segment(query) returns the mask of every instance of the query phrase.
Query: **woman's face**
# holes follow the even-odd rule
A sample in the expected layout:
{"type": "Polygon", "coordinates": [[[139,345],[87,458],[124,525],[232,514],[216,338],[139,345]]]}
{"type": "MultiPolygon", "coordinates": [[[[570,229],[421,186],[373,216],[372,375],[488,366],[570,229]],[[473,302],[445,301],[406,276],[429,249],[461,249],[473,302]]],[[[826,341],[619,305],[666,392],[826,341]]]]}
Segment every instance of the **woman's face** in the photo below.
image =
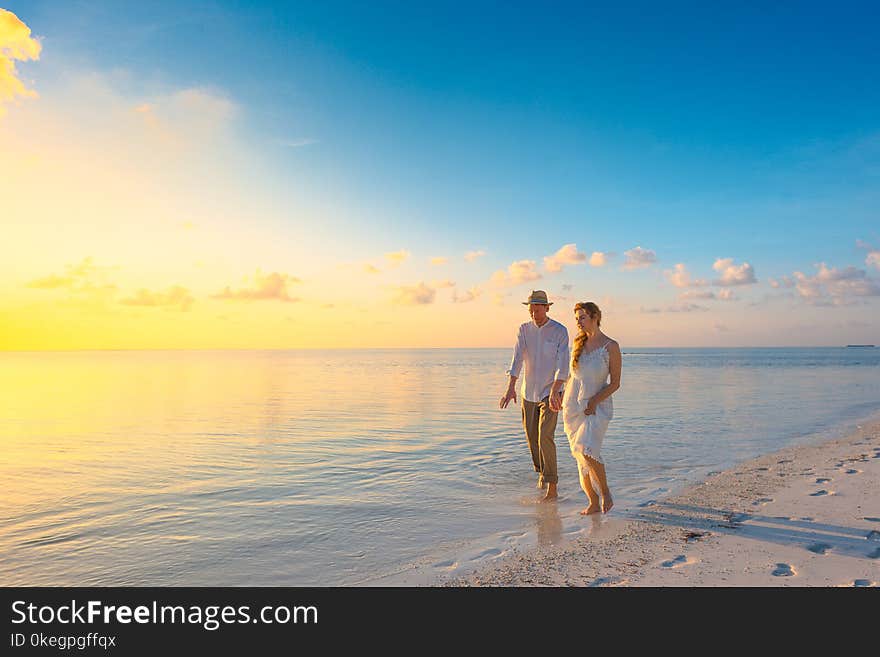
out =
{"type": "Polygon", "coordinates": [[[590,334],[594,333],[597,327],[595,321],[585,309],[578,308],[575,312],[575,317],[578,327],[584,332],[590,334]]]}

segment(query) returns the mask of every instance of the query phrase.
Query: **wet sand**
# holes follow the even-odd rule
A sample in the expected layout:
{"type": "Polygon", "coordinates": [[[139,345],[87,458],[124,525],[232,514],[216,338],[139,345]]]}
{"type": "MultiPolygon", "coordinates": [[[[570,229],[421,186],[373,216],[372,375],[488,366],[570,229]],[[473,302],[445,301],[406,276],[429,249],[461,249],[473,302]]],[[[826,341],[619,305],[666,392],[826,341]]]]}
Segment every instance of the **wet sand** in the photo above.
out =
{"type": "Polygon", "coordinates": [[[589,516],[582,521],[592,524],[589,534],[566,543],[512,553],[474,572],[436,583],[447,586],[873,586],[880,584],[880,422],[863,425],[846,437],[816,445],[789,447],[716,474],[678,494],[628,511],[612,510],[608,516],[589,516]]]}

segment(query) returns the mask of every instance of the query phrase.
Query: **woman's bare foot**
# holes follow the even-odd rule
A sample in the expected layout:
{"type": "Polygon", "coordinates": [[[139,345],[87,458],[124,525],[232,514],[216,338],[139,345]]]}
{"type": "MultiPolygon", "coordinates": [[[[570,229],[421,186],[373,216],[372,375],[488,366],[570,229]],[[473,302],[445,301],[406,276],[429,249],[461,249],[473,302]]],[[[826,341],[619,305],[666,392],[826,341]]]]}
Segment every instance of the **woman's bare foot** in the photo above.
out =
{"type": "Polygon", "coordinates": [[[610,492],[606,494],[603,494],[602,501],[602,513],[608,513],[612,509],[613,505],[613,501],[610,492]]]}
{"type": "Polygon", "coordinates": [[[557,484],[548,482],[546,495],[542,498],[542,502],[546,502],[555,500],[558,496],[557,489],[557,484]]]}
{"type": "Polygon", "coordinates": [[[600,506],[598,501],[590,503],[589,507],[580,512],[581,515],[589,515],[597,513],[601,510],[600,506]]]}

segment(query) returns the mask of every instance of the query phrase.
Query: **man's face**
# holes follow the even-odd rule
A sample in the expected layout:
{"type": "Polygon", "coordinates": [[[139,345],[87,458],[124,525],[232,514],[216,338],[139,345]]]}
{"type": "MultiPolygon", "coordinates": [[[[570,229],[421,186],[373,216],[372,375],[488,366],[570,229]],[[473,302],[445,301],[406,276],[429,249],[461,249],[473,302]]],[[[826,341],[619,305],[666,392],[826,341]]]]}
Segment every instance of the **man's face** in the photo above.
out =
{"type": "Polygon", "coordinates": [[[529,304],[529,312],[532,319],[536,324],[540,325],[545,322],[549,308],[549,305],[539,304],[529,304]]]}

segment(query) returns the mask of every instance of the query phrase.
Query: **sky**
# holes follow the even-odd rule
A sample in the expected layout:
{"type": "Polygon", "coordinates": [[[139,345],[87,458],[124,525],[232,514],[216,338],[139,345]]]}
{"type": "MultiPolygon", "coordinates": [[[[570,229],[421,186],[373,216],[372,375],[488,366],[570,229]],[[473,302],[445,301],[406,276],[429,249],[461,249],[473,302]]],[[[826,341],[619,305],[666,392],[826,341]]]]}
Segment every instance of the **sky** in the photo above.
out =
{"type": "Polygon", "coordinates": [[[169,2],[0,0],[0,350],[431,347],[509,347],[528,312],[522,303],[535,288],[549,292],[552,316],[574,330],[572,306],[592,300],[603,309],[603,330],[625,346],[814,346],[880,342],[880,43],[874,30],[880,11],[873,3],[619,3],[513,3],[169,2]]]}

